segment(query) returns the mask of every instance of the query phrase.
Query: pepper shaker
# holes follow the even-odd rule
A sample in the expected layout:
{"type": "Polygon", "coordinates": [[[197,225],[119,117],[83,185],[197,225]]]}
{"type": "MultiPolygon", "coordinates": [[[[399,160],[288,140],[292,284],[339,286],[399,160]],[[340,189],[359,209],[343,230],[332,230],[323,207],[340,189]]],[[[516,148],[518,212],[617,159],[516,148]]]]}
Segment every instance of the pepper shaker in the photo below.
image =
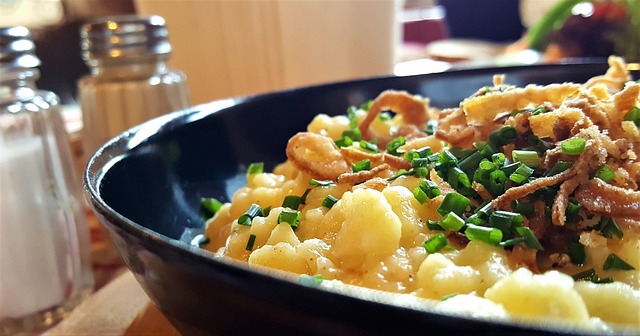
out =
{"type": "Polygon", "coordinates": [[[83,57],[92,72],[79,80],[79,99],[83,115],[85,151],[89,156],[104,142],[131,127],[158,116],[190,106],[190,102],[185,73],[171,69],[167,64],[172,52],[172,47],[168,40],[168,31],[164,19],[159,16],[142,17],[127,15],[101,18],[89,22],[82,26],[81,31],[83,57]]]}

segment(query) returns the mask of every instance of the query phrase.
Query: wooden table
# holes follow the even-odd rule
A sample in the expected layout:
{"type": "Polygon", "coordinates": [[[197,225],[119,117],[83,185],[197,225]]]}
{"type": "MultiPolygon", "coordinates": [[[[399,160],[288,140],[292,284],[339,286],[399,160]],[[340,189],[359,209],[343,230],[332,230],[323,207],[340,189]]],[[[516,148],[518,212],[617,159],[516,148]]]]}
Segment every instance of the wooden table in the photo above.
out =
{"type": "Polygon", "coordinates": [[[103,335],[157,335],[176,336],[180,334],[163,315],[148,298],[130,271],[122,269],[116,277],[85,300],[72,312],[70,316],[41,335],[45,336],[92,335],[98,336],[103,335]]]}

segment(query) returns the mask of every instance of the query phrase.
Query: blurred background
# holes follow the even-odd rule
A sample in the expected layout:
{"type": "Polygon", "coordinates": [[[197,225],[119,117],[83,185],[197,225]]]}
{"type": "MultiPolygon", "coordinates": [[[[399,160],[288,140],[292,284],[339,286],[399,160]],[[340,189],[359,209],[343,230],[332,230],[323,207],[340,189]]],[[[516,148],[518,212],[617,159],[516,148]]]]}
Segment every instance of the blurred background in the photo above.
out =
{"type": "Polygon", "coordinates": [[[519,64],[558,61],[568,57],[604,57],[613,53],[638,59],[640,40],[640,0],[589,1],[561,0],[304,0],[272,0],[268,1],[228,0],[1,0],[0,5],[0,21],[2,26],[25,25],[33,30],[42,63],[39,87],[56,92],[65,104],[75,103],[78,79],[89,72],[81,57],[79,27],[90,18],[121,14],[160,15],[166,19],[174,54],[168,64],[187,73],[192,103],[197,104],[221,98],[244,95],[319,83],[394,74],[403,75],[441,71],[453,67],[519,64]]]}
{"type": "MultiPolygon", "coordinates": [[[[555,62],[578,57],[606,57],[614,53],[632,61],[640,61],[640,0],[265,0],[0,0],[0,26],[24,25],[31,29],[42,64],[38,87],[60,95],[77,162],[76,171],[83,172],[89,147],[82,144],[83,115],[78,96],[78,81],[91,72],[82,58],[80,27],[92,19],[120,15],[160,15],[165,19],[173,52],[167,65],[186,74],[191,106],[220,99],[330,82],[393,75],[401,76],[438,72],[457,68],[514,65],[555,62]]],[[[116,134],[134,125],[124,125],[116,134]]]]}
{"type": "MultiPolygon", "coordinates": [[[[190,103],[194,105],[224,98],[257,94],[271,91],[330,82],[390,75],[402,76],[438,72],[456,68],[543,63],[578,57],[604,57],[615,53],[630,61],[640,60],[640,0],[265,0],[0,0],[0,26],[24,25],[32,31],[36,45],[36,51],[42,62],[38,88],[55,92],[61,99],[77,162],[76,171],[83,172],[87,153],[93,149],[82,142],[83,115],[78,96],[79,80],[91,72],[82,57],[80,29],[83,24],[94,19],[119,15],[160,15],[165,19],[173,51],[168,63],[169,67],[186,73],[190,103]]],[[[124,125],[115,134],[135,125],[124,125]]]]}
{"type": "MultiPolygon", "coordinates": [[[[87,139],[98,137],[93,133],[84,134],[83,112],[78,96],[78,81],[91,73],[82,57],[80,27],[93,19],[118,15],[161,16],[165,19],[173,52],[168,65],[186,74],[191,105],[200,104],[224,98],[242,96],[323,83],[392,75],[402,76],[438,72],[459,68],[517,65],[558,62],[572,58],[596,57],[604,59],[613,54],[624,57],[630,62],[640,62],[640,0],[158,0],[0,0],[0,26],[26,26],[31,30],[41,64],[38,88],[56,93],[61,99],[67,130],[70,135],[77,173],[84,171],[87,155],[93,152],[86,144],[87,139]]],[[[122,264],[106,233],[87,209],[90,222],[93,264],[97,288],[107,283],[122,264]]],[[[115,134],[135,125],[122,123],[115,134]]],[[[113,115],[120,113],[111,108],[104,110],[113,115]]]]}

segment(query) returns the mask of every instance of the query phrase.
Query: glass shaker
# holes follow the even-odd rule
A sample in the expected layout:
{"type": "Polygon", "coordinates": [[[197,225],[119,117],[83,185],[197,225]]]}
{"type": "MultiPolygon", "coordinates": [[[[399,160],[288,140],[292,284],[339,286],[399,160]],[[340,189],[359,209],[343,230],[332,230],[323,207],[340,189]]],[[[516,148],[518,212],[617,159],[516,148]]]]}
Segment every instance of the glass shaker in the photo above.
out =
{"type": "Polygon", "coordinates": [[[172,52],[172,48],[168,40],[168,31],[164,19],[159,16],[141,17],[128,15],[100,18],[89,22],[81,27],[83,57],[92,72],[79,80],[79,100],[83,115],[83,135],[87,159],[105,142],[131,127],[158,116],[188,107],[190,103],[185,74],[180,71],[170,69],[167,64],[172,52]]]}
{"type": "Polygon", "coordinates": [[[54,93],[35,89],[35,82],[39,77],[39,60],[35,55],[35,47],[28,29],[24,27],[0,28],[0,275],[0,335],[36,331],[52,325],[62,319],[93,290],[93,276],[91,270],[89,236],[77,177],[74,173],[69,141],[62,119],[58,97],[54,93]]]}

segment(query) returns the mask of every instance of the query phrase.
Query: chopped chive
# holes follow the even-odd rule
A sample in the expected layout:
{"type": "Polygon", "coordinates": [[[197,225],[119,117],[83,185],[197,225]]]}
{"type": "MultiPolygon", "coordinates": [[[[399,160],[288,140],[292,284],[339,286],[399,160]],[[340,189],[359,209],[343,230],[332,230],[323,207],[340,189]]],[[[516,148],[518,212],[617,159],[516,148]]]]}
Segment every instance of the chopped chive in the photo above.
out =
{"type": "Polygon", "coordinates": [[[378,153],[379,151],[378,146],[375,144],[364,140],[360,140],[359,143],[360,148],[361,148],[374,153],[378,153]]]}
{"type": "Polygon", "coordinates": [[[495,164],[487,159],[483,159],[479,164],[475,172],[473,177],[474,181],[478,182],[484,185],[488,182],[489,178],[489,174],[493,171],[497,169],[496,164],[495,164]]]}
{"type": "Polygon", "coordinates": [[[447,182],[456,190],[467,190],[471,188],[471,182],[465,172],[458,168],[454,167],[451,169],[449,169],[447,182]]]}
{"type": "Polygon", "coordinates": [[[634,122],[636,126],[640,127],[640,108],[638,107],[634,107],[628,111],[625,115],[624,120],[627,121],[632,121],[634,122]]]}
{"type": "Polygon", "coordinates": [[[541,163],[541,159],[536,151],[522,150],[512,150],[512,157],[515,162],[520,162],[531,168],[536,168],[540,167],[541,163]]]}
{"type": "Polygon", "coordinates": [[[576,274],[572,276],[575,282],[576,281],[590,281],[594,283],[610,283],[614,280],[610,277],[605,278],[601,278],[598,276],[593,268],[584,271],[576,274]]]}
{"type": "Polygon", "coordinates": [[[438,163],[443,164],[449,164],[453,165],[458,163],[458,161],[457,157],[447,150],[443,150],[438,156],[438,163]]]}
{"type": "Polygon", "coordinates": [[[201,219],[205,221],[212,217],[219,211],[223,204],[223,203],[214,198],[201,197],[199,214],[201,219]]]}
{"type": "Polygon", "coordinates": [[[419,186],[421,190],[425,192],[426,196],[431,199],[435,198],[441,194],[440,190],[437,184],[434,182],[430,180],[424,180],[420,182],[419,186]]]}
{"type": "Polygon", "coordinates": [[[517,227],[522,226],[523,222],[523,218],[521,214],[512,212],[504,211],[493,211],[489,217],[489,226],[497,228],[506,233],[510,232],[512,227],[517,227]]]}
{"type": "Polygon", "coordinates": [[[415,159],[420,157],[419,156],[415,151],[416,150],[410,150],[404,154],[404,160],[406,161],[411,162],[415,159]]]}
{"type": "Polygon", "coordinates": [[[411,161],[412,168],[424,167],[428,167],[428,166],[430,162],[429,158],[413,158],[411,161]]]}
{"type": "Polygon", "coordinates": [[[517,133],[515,128],[511,126],[505,126],[499,130],[492,132],[489,136],[489,142],[498,147],[499,147],[512,142],[517,138],[517,133]]]}
{"type": "Polygon", "coordinates": [[[542,246],[529,227],[521,226],[515,228],[516,232],[521,236],[525,238],[525,243],[528,247],[539,250],[544,250],[543,246],[542,246]]]}
{"type": "Polygon", "coordinates": [[[486,145],[479,149],[479,151],[484,158],[491,158],[496,154],[497,150],[491,143],[486,143],[486,145]]]}
{"type": "Polygon", "coordinates": [[[330,180],[319,180],[311,179],[309,182],[310,185],[317,186],[329,186],[334,184],[334,182],[330,180]]]}
{"type": "Polygon", "coordinates": [[[406,141],[405,137],[401,136],[394,139],[387,143],[387,153],[392,154],[390,155],[398,156],[399,154],[397,151],[399,147],[400,147],[406,143],[406,141]]]}
{"type": "Polygon", "coordinates": [[[489,173],[489,179],[485,185],[484,185],[487,190],[493,197],[497,197],[505,192],[505,186],[507,178],[506,174],[501,170],[495,170],[489,173]]]}
{"type": "Polygon", "coordinates": [[[444,229],[446,230],[459,231],[465,225],[465,221],[456,214],[452,212],[449,213],[443,216],[443,218],[439,221],[439,225],[444,229]]]}
{"type": "Polygon", "coordinates": [[[301,212],[299,211],[294,211],[284,210],[279,214],[278,219],[278,223],[285,223],[285,222],[291,225],[291,227],[296,228],[301,218],[301,212]]]}
{"type": "Polygon", "coordinates": [[[602,217],[596,228],[601,232],[603,236],[609,239],[613,238],[614,235],[619,239],[623,237],[623,232],[618,225],[615,219],[607,217],[602,217]]]}
{"type": "Polygon", "coordinates": [[[595,269],[591,268],[590,269],[583,271],[573,275],[572,278],[573,276],[574,281],[591,281],[598,278],[596,274],[595,269]]]}
{"type": "Polygon", "coordinates": [[[424,204],[428,198],[426,193],[418,186],[413,189],[413,194],[415,198],[420,204],[424,204]]]}
{"type": "Polygon", "coordinates": [[[420,178],[424,178],[428,175],[429,171],[427,167],[417,167],[413,169],[414,171],[414,175],[420,178]]]}
{"type": "Polygon", "coordinates": [[[313,275],[301,274],[299,278],[300,283],[305,286],[312,287],[316,287],[320,286],[323,281],[323,276],[319,274],[313,275]]]}
{"type": "Polygon", "coordinates": [[[238,224],[250,226],[252,222],[253,218],[254,218],[263,212],[260,206],[256,204],[251,204],[247,211],[242,215],[238,218],[238,224]]]}
{"type": "Polygon", "coordinates": [[[458,166],[462,171],[467,172],[477,168],[479,164],[484,158],[484,157],[480,151],[475,151],[470,155],[466,157],[466,158],[459,162],[458,166]]]}
{"type": "Polygon", "coordinates": [[[453,212],[460,216],[465,212],[467,208],[470,204],[470,200],[466,197],[460,194],[455,192],[451,192],[446,195],[437,210],[438,213],[443,216],[449,213],[449,212],[453,212]]]}
{"type": "Polygon", "coordinates": [[[359,141],[362,139],[361,136],[361,131],[357,128],[351,128],[353,129],[346,130],[342,132],[341,136],[344,138],[348,137],[349,138],[354,141],[359,141]]]}
{"type": "Polygon", "coordinates": [[[265,208],[262,208],[261,211],[261,216],[263,217],[267,217],[269,214],[272,208],[273,207],[269,206],[265,208]]]}
{"type": "Polygon", "coordinates": [[[338,199],[331,195],[329,195],[325,197],[322,202],[322,206],[331,209],[333,206],[338,200],[338,199]]]}
{"type": "Polygon", "coordinates": [[[371,163],[369,159],[366,159],[355,163],[352,165],[353,171],[353,172],[366,171],[370,170],[371,168],[371,163]]]}
{"type": "Polygon", "coordinates": [[[615,178],[615,173],[612,168],[608,165],[607,164],[603,164],[603,165],[599,167],[594,176],[598,178],[599,178],[605,182],[608,182],[615,178]]]}
{"type": "Polygon", "coordinates": [[[510,180],[518,184],[522,184],[523,183],[533,174],[534,170],[534,169],[529,167],[522,163],[518,166],[518,167],[509,177],[510,180]]]}
{"type": "Polygon", "coordinates": [[[458,147],[450,147],[449,150],[458,160],[459,161],[461,161],[465,159],[476,151],[476,150],[458,147]]]}
{"type": "Polygon", "coordinates": [[[583,138],[575,137],[577,138],[571,138],[566,140],[561,143],[561,147],[562,151],[564,154],[573,155],[578,155],[583,153],[586,146],[586,140],[583,138]]]}
{"type": "Polygon", "coordinates": [[[430,147],[426,146],[418,149],[413,149],[409,151],[405,154],[405,160],[411,162],[415,159],[420,158],[426,158],[432,155],[433,151],[430,147]]]}
{"type": "Polygon", "coordinates": [[[414,173],[412,170],[408,171],[404,169],[399,169],[393,177],[387,178],[387,181],[391,182],[392,181],[402,176],[410,176],[414,174],[414,173]]]}
{"type": "Polygon", "coordinates": [[[467,224],[465,231],[466,237],[470,240],[476,240],[481,241],[492,244],[498,244],[502,241],[503,235],[502,231],[496,228],[493,228],[471,224],[467,224]]]}
{"type": "Polygon", "coordinates": [[[514,173],[510,175],[509,179],[515,183],[519,184],[523,184],[527,179],[525,176],[515,173],[514,173]]]}
{"type": "Polygon", "coordinates": [[[570,198],[567,204],[566,210],[565,211],[566,221],[569,222],[575,222],[578,216],[578,214],[582,207],[580,203],[574,198],[570,198]]]}
{"type": "Polygon", "coordinates": [[[252,234],[251,233],[247,241],[246,250],[251,251],[252,251],[255,243],[256,237],[256,235],[252,234]]]}
{"type": "Polygon", "coordinates": [[[468,223],[476,225],[485,226],[487,225],[487,223],[485,219],[481,218],[481,216],[476,213],[466,218],[465,223],[470,224],[468,223]]]}
{"type": "Polygon", "coordinates": [[[294,195],[288,195],[287,197],[286,195],[282,204],[282,207],[289,208],[295,210],[297,210],[302,203],[302,197],[294,195]]]}
{"type": "Polygon", "coordinates": [[[312,189],[307,188],[301,197],[301,204],[306,204],[306,199],[308,195],[311,190],[312,189]]]}
{"type": "Polygon", "coordinates": [[[357,107],[353,106],[351,106],[347,109],[346,113],[347,117],[349,120],[350,124],[350,128],[354,129],[357,128],[357,107]]]}
{"type": "Polygon", "coordinates": [[[556,175],[572,167],[574,163],[570,162],[562,161],[558,161],[555,166],[554,166],[547,171],[543,176],[547,177],[556,175]]]}
{"type": "Polygon", "coordinates": [[[597,277],[599,278],[592,280],[593,283],[599,284],[608,283],[612,283],[614,281],[612,277],[602,278],[597,277]]]}
{"type": "Polygon", "coordinates": [[[527,239],[523,237],[517,237],[515,238],[510,239],[503,241],[497,244],[500,246],[503,247],[514,245],[521,243],[522,243],[527,239]]]}
{"type": "Polygon", "coordinates": [[[481,204],[475,212],[475,214],[484,218],[488,218],[492,212],[492,205],[491,201],[486,201],[481,204]]]}
{"type": "Polygon", "coordinates": [[[503,166],[508,163],[506,162],[508,161],[504,153],[495,153],[491,155],[491,160],[495,165],[499,167],[503,166]]]}
{"type": "Polygon", "coordinates": [[[254,162],[256,163],[251,163],[248,167],[247,171],[247,175],[250,175],[263,173],[264,167],[264,163],[262,162],[254,162]]]}
{"type": "Polygon", "coordinates": [[[539,106],[531,111],[532,116],[533,115],[537,115],[542,114],[547,112],[546,108],[543,106],[539,106]]]}
{"type": "Polygon", "coordinates": [[[506,176],[508,176],[512,174],[519,168],[522,163],[518,162],[512,162],[514,163],[509,163],[499,168],[500,170],[504,172],[506,176]]]}
{"type": "Polygon", "coordinates": [[[431,254],[440,251],[440,250],[448,245],[448,241],[444,233],[438,233],[426,240],[423,245],[427,252],[431,254]]]}
{"type": "Polygon", "coordinates": [[[579,241],[579,237],[575,237],[571,238],[567,244],[566,248],[566,252],[569,257],[571,261],[574,265],[582,266],[586,260],[586,256],[585,247],[579,241]]]}
{"type": "Polygon", "coordinates": [[[343,147],[349,147],[353,145],[353,139],[347,136],[344,136],[339,139],[335,141],[335,143],[338,147],[342,148],[343,147]]]}
{"type": "Polygon", "coordinates": [[[626,262],[614,253],[611,253],[607,258],[603,266],[603,270],[615,269],[626,270],[635,270],[635,268],[631,265],[626,262]]]}
{"type": "Polygon", "coordinates": [[[429,230],[436,231],[445,231],[445,229],[440,226],[439,221],[429,220],[427,220],[427,227],[429,230]]]}

